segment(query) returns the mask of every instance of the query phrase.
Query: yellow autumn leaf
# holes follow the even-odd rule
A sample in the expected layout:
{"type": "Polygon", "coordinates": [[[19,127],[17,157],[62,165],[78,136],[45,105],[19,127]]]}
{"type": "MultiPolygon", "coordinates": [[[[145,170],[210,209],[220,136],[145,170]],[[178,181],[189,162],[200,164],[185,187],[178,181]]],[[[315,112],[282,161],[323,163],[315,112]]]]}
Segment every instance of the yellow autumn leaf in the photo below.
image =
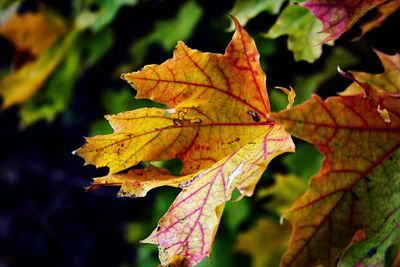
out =
{"type": "Polygon", "coordinates": [[[73,42],[77,35],[77,31],[70,31],[61,41],[61,37],[67,32],[67,27],[61,18],[44,10],[41,10],[35,13],[28,13],[21,15],[13,15],[0,29],[0,34],[10,41],[15,47],[17,57],[21,53],[28,56],[29,60],[20,62],[17,58],[16,68],[1,78],[0,83],[0,95],[2,99],[1,109],[4,110],[15,104],[21,104],[25,102],[36,93],[61,61],[73,42]]]}

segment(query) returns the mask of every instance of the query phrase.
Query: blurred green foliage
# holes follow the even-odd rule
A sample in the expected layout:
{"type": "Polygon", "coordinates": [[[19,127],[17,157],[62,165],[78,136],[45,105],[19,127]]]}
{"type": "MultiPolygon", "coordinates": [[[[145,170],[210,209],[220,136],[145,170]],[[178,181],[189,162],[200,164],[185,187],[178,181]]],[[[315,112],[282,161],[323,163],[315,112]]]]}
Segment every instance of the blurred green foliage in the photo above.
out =
{"type": "Polygon", "coordinates": [[[160,45],[168,54],[174,47],[178,40],[186,41],[190,37],[202,14],[202,8],[194,1],[188,1],[183,4],[177,12],[175,17],[170,19],[155,21],[153,30],[147,35],[135,41],[132,45],[129,50],[133,63],[129,68],[137,68],[142,65],[147,54],[151,44],[156,43],[160,45]]]}

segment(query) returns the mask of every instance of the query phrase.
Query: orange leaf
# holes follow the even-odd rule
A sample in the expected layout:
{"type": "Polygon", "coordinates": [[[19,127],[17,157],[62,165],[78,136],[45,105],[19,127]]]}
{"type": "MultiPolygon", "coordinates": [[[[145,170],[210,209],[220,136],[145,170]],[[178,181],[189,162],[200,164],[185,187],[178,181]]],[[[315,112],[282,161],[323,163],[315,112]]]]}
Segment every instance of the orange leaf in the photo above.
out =
{"type": "MultiPolygon", "coordinates": [[[[363,228],[368,237],[378,231],[388,215],[395,209],[399,208],[400,198],[399,190],[400,184],[398,163],[400,155],[400,100],[387,93],[392,91],[386,86],[383,91],[372,84],[355,80],[368,95],[363,94],[335,97],[330,97],[323,102],[317,95],[303,105],[272,115],[276,120],[284,124],[287,130],[296,136],[314,144],[325,156],[321,171],[312,178],[308,191],[296,202],[287,216],[293,225],[294,230],[289,248],[282,261],[282,266],[306,266],[315,265],[334,266],[343,249],[351,242],[353,235],[363,228]],[[390,123],[384,120],[378,110],[378,106],[386,110],[390,119],[390,123]]],[[[385,72],[382,77],[392,77],[391,73],[385,72]]]]}
{"type": "Polygon", "coordinates": [[[192,266],[210,254],[213,241],[225,203],[230,199],[234,189],[238,188],[242,195],[251,196],[255,186],[270,160],[282,153],[294,150],[294,145],[290,137],[282,127],[269,119],[270,108],[266,87],[265,75],[260,66],[258,53],[254,41],[234,18],[236,31],[224,55],[200,52],[187,47],[180,41],[176,47],[173,58],[160,65],[150,65],[137,72],[125,74],[121,76],[137,89],[139,98],[149,98],[167,105],[170,109],[145,108],[106,117],[114,130],[113,134],[88,138],[86,144],[75,152],[97,167],[106,166],[110,169],[109,175],[95,180],[93,187],[103,184],[123,185],[121,189],[124,195],[135,196],[143,196],[152,188],[163,185],[178,186],[183,189],[168,211],[160,221],[158,227],[144,242],[158,244],[160,251],[160,259],[163,265],[192,266]],[[125,173],[121,172],[143,162],[176,158],[182,159],[183,169],[179,177],[166,174],[157,175],[161,170],[152,167],[152,172],[134,169],[125,173]]]}

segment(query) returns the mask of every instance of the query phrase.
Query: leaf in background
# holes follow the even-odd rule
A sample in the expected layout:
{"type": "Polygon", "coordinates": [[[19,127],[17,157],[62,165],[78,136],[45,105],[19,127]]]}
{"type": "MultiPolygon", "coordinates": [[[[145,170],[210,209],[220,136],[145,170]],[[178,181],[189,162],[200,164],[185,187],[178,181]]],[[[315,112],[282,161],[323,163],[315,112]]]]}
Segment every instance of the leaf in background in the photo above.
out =
{"type": "Polygon", "coordinates": [[[263,207],[269,211],[271,211],[280,216],[289,208],[298,197],[306,191],[307,187],[307,180],[300,178],[295,175],[291,174],[285,175],[279,174],[274,175],[274,184],[270,186],[260,189],[257,194],[257,199],[271,198],[263,207]]]}
{"type": "MultiPolygon", "coordinates": [[[[149,65],[137,72],[125,74],[121,76],[137,89],[137,98],[148,98],[166,105],[171,109],[144,108],[107,117],[114,130],[113,134],[88,138],[86,144],[75,152],[88,162],[98,167],[107,166],[110,170],[109,175],[117,174],[142,162],[178,158],[182,160],[183,168],[181,175],[187,175],[179,185],[182,190],[155,230],[144,242],[158,244],[162,264],[179,264],[191,266],[197,263],[209,255],[225,202],[229,200],[234,189],[238,188],[242,195],[251,196],[255,186],[270,160],[281,153],[293,151],[294,147],[290,137],[280,126],[268,120],[270,110],[265,81],[265,75],[260,66],[258,53],[254,41],[235,19],[236,31],[224,55],[200,52],[189,48],[179,41],[172,58],[160,65],[149,65]]],[[[159,184],[175,186],[177,177],[159,184]]]]}
{"type": "Polygon", "coordinates": [[[297,5],[289,4],[282,12],[275,23],[264,36],[268,38],[276,38],[283,35],[288,35],[288,49],[294,53],[294,59],[297,61],[303,60],[311,63],[318,59],[322,52],[321,42],[326,36],[325,34],[321,34],[322,26],[321,22],[316,19],[307,9],[297,5]]]}
{"type": "Polygon", "coordinates": [[[327,266],[333,266],[338,258],[340,253],[349,243],[354,234],[362,228],[368,236],[372,236],[380,230],[386,219],[392,211],[399,208],[400,198],[399,189],[400,183],[399,170],[400,144],[400,102],[398,98],[390,96],[387,92],[382,92],[371,84],[358,82],[368,94],[368,98],[361,94],[349,96],[330,97],[324,101],[315,96],[304,104],[289,110],[272,115],[276,120],[284,124],[287,129],[296,136],[314,144],[325,156],[320,172],[311,179],[309,189],[293,206],[287,216],[291,222],[294,228],[290,246],[282,261],[282,266],[301,266],[313,264],[323,264],[327,266]],[[378,105],[387,112],[390,119],[389,123],[382,119],[378,110],[378,105]]]}
{"type": "Polygon", "coordinates": [[[112,29],[106,27],[106,29],[92,33],[81,34],[81,39],[79,40],[81,53],[86,56],[84,61],[84,65],[88,67],[92,67],[96,65],[109,51],[114,45],[114,33],[112,29]]]}
{"type": "MultiPolygon", "coordinates": [[[[396,209],[389,214],[385,219],[384,223],[381,227],[379,231],[367,239],[349,246],[341,257],[338,267],[357,266],[361,267],[366,266],[385,266],[385,258],[388,248],[394,244],[400,241],[400,210],[396,209]]],[[[396,163],[400,166],[400,160],[396,163]]]]}
{"type": "Polygon", "coordinates": [[[132,6],[136,5],[138,1],[136,0],[94,0],[85,1],[75,0],[74,3],[75,13],[77,13],[76,23],[78,27],[82,29],[86,28],[90,28],[92,31],[97,32],[103,29],[111,23],[121,7],[125,5],[132,6]]]}
{"type": "Polygon", "coordinates": [[[27,53],[35,58],[37,56],[46,51],[57,41],[59,37],[66,33],[67,29],[64,21],[59,17],[45,10],[42,10],[34,13],[30,12],[22,14],[15,14],[9,18],[9,19],[5,24],[0,27],[0,35],[1,35],[12,43],[15,48],[17,53],[27,53]]]}
{"type": "Polygon", "coordinates": [[[239,234],[235,248],[238,251],[250,255],[252,259],[252,267],[274,267],[279,266],[279,262],[281,257],[287,248],[289,242],[291,230],[290,224],[286,222],[281,226],[278,221],[261,217],[252,228],[245,232],[239,234]]]}
{"type": "Polygon", "coordinates": [[[24,128],[40,120],[45,120],[49,122],[53,121],[60,112],[64,111],[68,104],[75,84],[75,80],[78,76],[81,61],[79,52],[76,46],[72,45],[61,64],[60,65],[49,78],[40,94],[36,94],[31,98],[21,107],[20,114],[20,126],[24,128]]]}
{"type": "Polygon", "coordinates": [[[59,65],[49,77],[41,90],[40,94],[37,94],[32,97],[21,107],[20,114],[20,126],[24,128],[40,120],[44,120],[50,122],[54,120],[56,116],[65,110],[68,106],[70,102],[76,81],[80,77],[80,73],[85,66],[91,67],[97,63],[113,45],[113,36],[112,31],[106,29],[102,31],[94,33],[87,33],[83,34],[73,33],[78,35],[72,42],[66,54],[59,65]]]}
{"type": "Polygon", "coordinates": [[[3,77],[0,81],[0,94],[3,98],[3,102],[1,108],[3,110],[15,104],[21,104],[25,102],[37,92],[45,82],[49,76],[56,68],[70,48],[74,41],[77,35],[77,31],[71,31],[64,39],[58,43],[56,43],[50,48],[44,52],[34,61],[26,64],[21,68],[10,73],[3,77]]]}
{"type": "Polygon", "coordinates": [[[16,68],[3,76],[0,81],[0,94],[3,99],[1,109],[6,109],[15,104],[22,104],[35,94],[60,62],[70,46],[75,35],[70,33],[61,40],[61,35],[65,33],[67,29],[61,18],[44,10],[34,13],[28,13],[21,15],[15,15],[11,16],[7,23],[0,28],[0,34],[13,43],[15,47],[16,51],[14,58],[16,68]]]}
{"type": "Polygon", "coordinates": [[[148,35],[134,42],[130,49],[130,54],[133,60],[133,66],[136,67],[142,65],[152,43],[159,43],[166,52],[170,52],[174,47],[178,39],[179,40],[186,40],[190,37],[202,15],[202,8],[194,1],[188,1],[180,7],[176,15],[176,17],[168,20],[155,21],[154,30],[148,35]]]}
{"type": "MultiPolygon", "coordinates": [[[[0,8],[1,12],[10,8],[15,9],[13,8],[18,6],[20,1],[18,0],[3,0],[1,1],[0,2],[0,8]]],[[[2,25],[2,20],[2,16],[0,16],[0,25],[2,25]]],[[[3,14],[4,13],[0,14],[3,15],[3,14]]]]}
{"type": "MultiPolygon", "coordinates": [[[[229,14],[236,17],[240,21],[242,25],[246,25],[248,21],[256,16],[261,12],[265,11],[271,14],[277,14],[285,1],[286,0],[236,0],[233,8],[229,14]]],[[[230,30],[234,30],[234,26],[232,23],[230,30]]]]}
{"type": "Polygon", "coordinates": [[[348,30],[367,12],[377,6],[385,2],[385,0],[364,0],[360,1],[348,0],[309,0],[302,4],[302,6],[310,10],[323,24],[323,32],[329,34],[329,36],[323,39],[322,43],[339,38],[342,34],[348,30]]]}

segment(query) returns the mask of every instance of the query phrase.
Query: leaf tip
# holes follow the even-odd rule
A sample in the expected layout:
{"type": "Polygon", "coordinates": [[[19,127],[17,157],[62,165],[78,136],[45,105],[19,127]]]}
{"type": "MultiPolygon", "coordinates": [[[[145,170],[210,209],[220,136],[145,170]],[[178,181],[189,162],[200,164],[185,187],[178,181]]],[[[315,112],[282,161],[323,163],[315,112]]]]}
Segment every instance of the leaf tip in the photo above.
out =
{"type": "Polygon", "coordinates": [[[242,26],[239,21],[235,16],[231,15],[229,15],[233,22],[235,26],[236,31],[237,30],[241,28],[242,28],[242,26]]]}

